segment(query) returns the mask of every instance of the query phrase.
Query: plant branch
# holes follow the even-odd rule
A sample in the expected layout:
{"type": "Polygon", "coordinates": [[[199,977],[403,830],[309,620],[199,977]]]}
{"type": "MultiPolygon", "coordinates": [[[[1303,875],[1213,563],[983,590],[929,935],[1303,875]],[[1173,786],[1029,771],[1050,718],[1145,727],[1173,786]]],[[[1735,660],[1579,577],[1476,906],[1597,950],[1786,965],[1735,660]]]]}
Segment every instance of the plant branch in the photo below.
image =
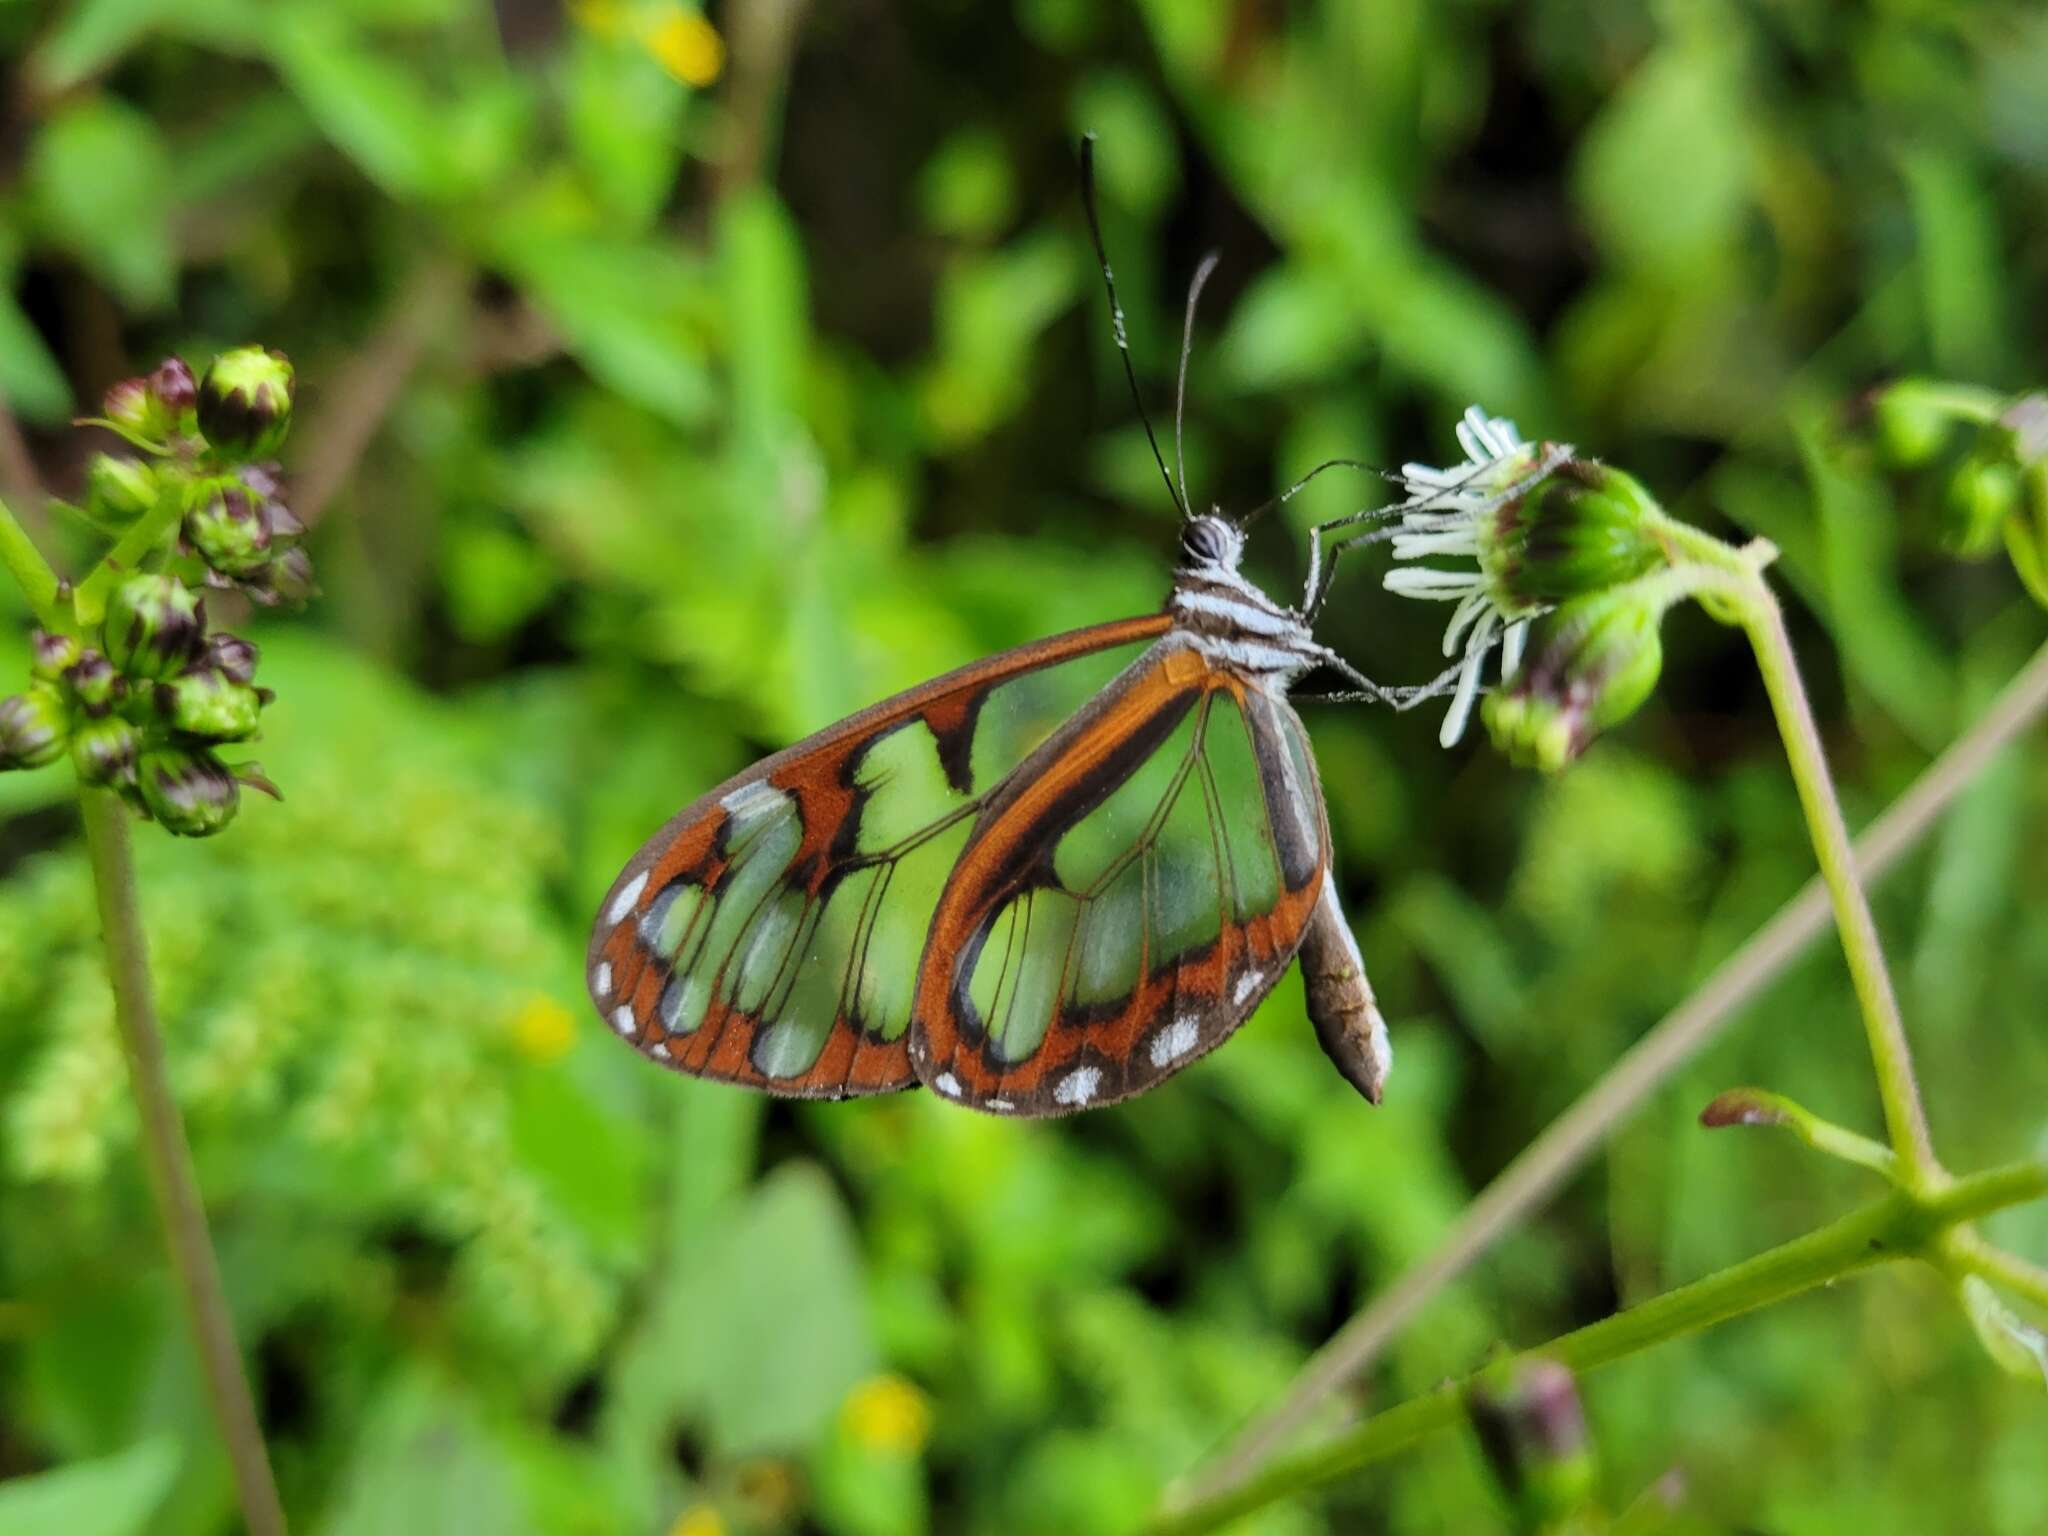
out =
{"type": "Polygon", "coordinates": [[[1853,848],[1778,602],[1764,579],[1751,577],[1741,615],[1777,719],[1814,846],[1864,1020],[1891,1143],[1900,1160],[1900,1176],[1909,1184],[1929,1184],[1941,1178],[1897,1001],[1868,899],[1856,872],[1853,848]]]}
{"type": "MultiPolygon", "coordinates": [[[[1995,1209],[2048,1196],[2048,1163],[2024,1162],[1958,1179],[1927,1194],[1898,1190],[1809,1234],[1529,1351],[1582,1373],[1886,1262],[1925,1255],[1949,1228],[1995,1209]]],[[[1149,1527],[1150,1536],[1189,1536],[1211,1530],[1262,1506],[1354,1472],[1465,1418],[1465,1395],[1475,1377],[1468,1377],[1375,1415],[1327,1443],[1272,1464],[1248,1482],[1177,1510],[1149,1527]]]]}
{"type": "MultiPolygon", "coordinates": [[[[1332,1393],[1364,1372],[1435,1296],[1558,1191],[1615,1126],[1705,1046],[1816,940],[1829,924],[1829,894],[1817,876],[1717,968],[1693,995],[1664,1017],[1482,1190],[1430,1253],[1382,1290],[1317,1352],[1276,1407],[1252,1424],[1210,1468],[1191,1479],[1183,1497],[1190,1500],[1237,1486],[1254,1476],[1332,1393]]],[[[2041,647],[1979,719],[1872,824],[1855,845],[1857,872],[1868,881],[1883,876],[1915,845],[2002,749],[2048,711],[2048,646],[2041,647]]]]}
{"type": "Polygon", "coordinates": [[[38,622],[48,629],[68,630],[69,626],[58,596],[59,583],[55,573],[4,502],[0,500],[0,559],[27,599],[38,622]]]}
{"type": "Polygon", "coordinates": [[[1994,1246],[1973,1231],[1959,1228],[1947,1234],[1942,1245],[1943,1255],[1951,1267],[1961,1272],[1974,1274],[2024,1299],[2039,1308],[2048,1311],[2048,1270],[1994,1246]]]}
{"type": "Polygon", "coordinates": [[[143,1160],[195,1339],[212,1409],[228,1451],[244,1520],[251,1536],[285,1536],[285,1521],[238,1348],[181,1119],[173,1094],[150,984],[145,939],[139,916],[126,809],[115,794],[82,786],[80,801],[106,950],[115,1014],[141,1122],[143,1160]]]}
{"type": "Polygon", "coordinates": [[[169,541],[182,518],[185,507],[184,490],[178,483],[167,483],[159,492],[155,504],[128,527],[76,589],[75,604],[77,623],[90,628],[104,616],[107,599],[115,586],[140,567],[143,561],[169,541]]]}

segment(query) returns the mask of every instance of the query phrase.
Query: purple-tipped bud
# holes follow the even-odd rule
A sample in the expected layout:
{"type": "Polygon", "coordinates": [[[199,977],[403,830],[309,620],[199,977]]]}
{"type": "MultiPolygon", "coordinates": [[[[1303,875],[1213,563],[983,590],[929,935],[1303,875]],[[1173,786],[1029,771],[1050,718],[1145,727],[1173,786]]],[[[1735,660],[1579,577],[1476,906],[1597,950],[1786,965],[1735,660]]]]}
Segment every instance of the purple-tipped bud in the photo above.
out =
{"type": "Polygon", "coordinates": [[[71,739],[71,755],[80,777],[89,783],[110,787],[125,787],[133,784],[142,746],[141,733],[128,721],[116,714],[80,722],[71,739]]]}
{"type": "Polygon", "coordinates": [[[70,730],[69,712],[59,691],[45,683],[37,683],[21,694],[0,698],[0,771],[41,767],[63,755],[70,730]]]}
{"type": "Polygon", "coordinates": [[[311,561],[301,548],[291,547],[276,556],[260,571],[243,582],[243,589],[252,600],[262,606],[298,606],[318,592],[311,561]]]}
{"type": "Polygon", "coordinates": [[[158,679],[173,676],[189,668],[198,658],[204,646],[205,620],[202,601],[179,581],[167,575],[150,573],[133,576],[117,586],[109,599],[103,627],[104,652],[117,670],[132,678],[158,679]]]}
{"type": "Polygon", "coordinates": [[[1507,618],[1527,616],[1578,597],[1621,585],[1665,564],[1668,557],[1655,535],[1656,502],[1632,476],[1593,460],[1573,457],[1480,517],[1477,529],[1478,558],[1500,612],[1507,618]]]}
{"type": "Polygon", "coordinates": [[[295,387],[293,367],[283,354],[257,346],[245,346],[218,355],[208,368],[199,388],[197,409],[199,429],[210,447],[223,457],[236,461],[272,457],[288,432],[295,387]]]}
{"type": "Polygon", "coordinates": [[[1555,1361],[1540,1359],[1509,1360],[1483,1374],[1468,1400],[1471,1418],[1483,1452],[1507,1494],[1530,1528],[1551,1529],[1552,1523],[1586,1510],[1594,1494],[1595,1469],[1584,1417],[1571,1371],[1555,1361]]]}
{"type": "Polygon", "coordinates": [[[233,683],[252,684],[260,658],[259,648],[252,642],[226,631],[217,631],[209,635],[202,665],[217,670],[233,683]]]}
{"type": "Polygon", "coordinates": [[[235,682],[216,669],[198,668],[156,685],[153,698],[156,709],[178,733],[202,740],[216,742],[244,740],[256,732],[262,701],[257,690],[246,683],[235,682]]]}
{"type": "Polygon", "coordinates": [[[148,385],[166,410],[179,417],[196,406],[198,398],[198,382],[191,368],[180,358],[174,356],[164,359],[148,378],[148,385]]]}
{"type": "Polygon", "coordinates": [[[1483,715],[1498,748],[1519,764],[1557,773],[1576,758],[1598,733],[1629,717],[1652,692],[1661,673],[1660,608],[1625,587],[1566,603],[1551,620],[1548,638],[1505,688],[1487,699],[1483,715]]]}
{"type": "Polygon", "coordinates": [[[54,683],[82,654],[81,642],[75,637],[38,629],[31,634],[31,674],[41,680],[54,683]]]}
{"type": "Polygon", "coordinates": [[[272,525],[265,501],[256,493],[235,479],[214,479],[200,486],[182,524],[185,540],[211,568],[228,576],[247,577],[262,569],[271,559],[272,525]]]}
{"type": "Polygon", "coordinates": [[[135,793],[142,806],[168,831],[176,835],[199,837],[217,833],[233,819],[239,804],[239,788],[233,775],[213,752],[166,745],[144,752],[137,767],[135,793]]]}
{"type": "Polygon", "coordinates": [[[140,446],[161,448],[166,445],[176,426],[176,416],[166,409],[146,378],[122,379],[107,390],[102,401],[102,412],[107,423],[125,439],[140,446]]]}
{"type": "Polygon", "coordinates": [[[96,650],[86,648],[62,675],[62,681],[88,715],[96,716],[105,714],[120,698],[124,692],[122,679],[106,656],[96,650]]]}
{"type": "Polygon", "coordinates": [[[96,454],[89,464],[87,474],[88,505],[91,511],[108,521],[124,523],[134,520],[155,505],[158,492],[157,475],[151,466],[133,458],[106,454],[96,454]]]}

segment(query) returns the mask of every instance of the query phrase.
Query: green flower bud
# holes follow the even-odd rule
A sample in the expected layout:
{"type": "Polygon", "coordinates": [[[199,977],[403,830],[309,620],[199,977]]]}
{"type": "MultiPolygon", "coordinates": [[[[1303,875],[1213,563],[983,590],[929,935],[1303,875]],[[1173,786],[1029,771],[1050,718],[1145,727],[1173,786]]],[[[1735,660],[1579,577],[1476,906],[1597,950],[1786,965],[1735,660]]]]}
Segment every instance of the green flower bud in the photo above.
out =
{"type": "Polygon", "coordinates": [[[108,390],[101,405],[105,419],[118,433],[139,446],[161,449],[188,428],[186,419],[196,400],[197,386],[190,368],[174,356],[165,360],[150,376],[121,380],[108,390]]]}
{"type": "Polygon", "coordinates": [[[56,760],[64,752],[70,730],[69,712],[59,691],[47,683],[35,683],[24,693],[0,698],[0,771],[41,767],[56,760]]]}
{"type": "Polygon", "coordinates": [[[182,672],[198,658],[204,643],[205,621],[202,601],[174,577],[160,574],[138,574],[119,584],[109,598],[103,628],[104,652],[117,670],[132,678],[163,678],[182,672]]]}
{"type": "Polygon", "coordinates": [[[80,777],[89,783],[112,787],[128,786],[134,782],[143,739],[134,725],[116,714],[81,722],[71,738],[71,754],[80,777]]]}
{"type": "Polygon", "coordinates": [[[1956,420],[1953,407],[1941,399],[1939,388],[1925,380],[1902,379],[1881,387],[1867,398],[1871,424],[1879,459],[1887,468],[1905,472],[1923,468],[1934,462],[1944,450],[1952,434],[1956,420]]]}
{"type": "Polygon", "coordinates": [[[214,359],[199,386],[197,410],[199,428],[212,450],[232,460],[262,459],[273,455],[288,432],[295,385],[292,366],[283,354],[253,345],[225,352],[214,359]]]}
{"type": "Polygon", "coordinates": [[[164,745],[145,752],[138,763],[135,792],[141,806],[167,830],[175,835],[201,837],[221,831],[233,818],[238,808],[239,790],[234,776],[213,752],[164,745]]]}
{"type": "Polygon", "coordinates": [[[272,522],[263,498],[235,479],[214,479],[199,487],[182,526],[185,539],[208,565],[227,576],[243,577],[255,574],[271,561],[272,522]]]}
{"type": "Polygon", "coordinates": [[[157,475],[152,467],[133,458],[97,453],[89,464],[87,475],[88,504],[91,511],[110,521],[125,523],[131,521],[154,506],[158,492],[157,475]]]}
{"type": "Polygon", "coordinates": [[[1596,1472],[1583,1413],[1570,1370],[1555,1361],[1509,1360],[1484,1373],[1470,1394],[1467,1406],[1482,1450],[1526,1529],[1547,1529],[1588,1509],[1595,1494],[1596,1472]]]}
{"type": "Polygon", "coordinates": [[[293,547],[285,550],[254,576],[243,581],[243,590],[250,599],[261,606],[298,606],[318,592],[310,560],[302,549],[293,547]]]}
{"type": "Polygon", "coordinates": [[[37,629],[32,632],[30,669],[33,676],[46,682],[56,682],[66,670],[78,660],[82,653],[81,642],[75,637],[37,629]]]}
{"type": "Polygon", "coordinates": [[[1630,716],[1652,692],[1661,672],[1660,607],[1627,588],[1567,603],[1551,620],[1547,640],[1502,691],[1487,699],[1482,713],[1497,747],[1519,765],[1556,773],[1581,754],[1595,736],[1630,716]]]}
{"type": "Polygon", "coordinates": [[[1541,479],[1480,516],[1475,530],[1480,566],[1501,616],[1510,621],[1632,580],[1667,563],[1667,557],[1653,530],[1660,512],[1652,495],[1633,477],[1596,461],[1569,457],[1541,479]]]}
{"type": "Polygon", "coordinates": [[[254,643],[228,632],[217,631],[209,635],[202,665],[219,671],[233,683],[252,684],[261,654],[254,643]]]}
{"type": "Polygon", "coordinates": [[[262,701],[257,690],[246,683],[235,682],[219,670],[199,668],[155,686],[154,706],[175,730],[192,737],[215,742],[243,740],[255,733],[262,701]]]}
{"type": "Polygon", "coordinates": [[[1956,467],[1944,493],[1939,535],[1944,548],[1962,558],[1979,559],[1993,552],[1998,546],[2005,520],[2020,506],[2022,495],[2022,471],[2001,448],[1987,440],[1956,467]]]}
{"type": "Polygon", "coordinates": [[[97,650],[85,649],[62,676],[62,681],[86,713],[96,716],[105,714],[121,696],[123,680],[106,657],[97,650]]]}

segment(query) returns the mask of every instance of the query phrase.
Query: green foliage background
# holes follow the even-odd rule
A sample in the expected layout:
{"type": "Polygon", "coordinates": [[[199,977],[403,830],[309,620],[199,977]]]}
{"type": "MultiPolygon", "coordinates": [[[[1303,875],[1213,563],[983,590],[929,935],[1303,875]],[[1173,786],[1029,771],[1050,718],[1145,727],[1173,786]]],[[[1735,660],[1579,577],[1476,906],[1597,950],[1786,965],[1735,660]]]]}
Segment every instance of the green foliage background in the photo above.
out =
{"type": "MultiPolygon", "coordinates": [[[[1114,1532],[1285,1383],[1311,1347],[1439,1235],[1476,1188],[1808,875],[1811,855],[1740,637],[1680,616],[1659,698],[1562,781],[1537,783],[1473,745],[1444,756],[1423,716],[1311,710],[1345,886],[1398,1050],[1388,1105],[1370,1112],[1321,1060],[1290,982],[1227,1048],[1137,1104],[1054,1125],[995,1123],[910,1095],[837,1106],[774,1105],[651,1070],[586,1017],[577,957],[596,897],[651,827],[749,758],[928,674],[1044,633],[1157,605],[1175,529],[1117,373],[1077,201],[1074,136],[1100,131],[1104,216],[1142,368],[1165,414],[1184,282],[1206,248],[1224,257],[1196,335],[1186,446],[1198,494],[1242,511],[1327,454],[1442,460],[1468,400],[1630,467],[1688,515],[1772,537],[1853,821],[1896,794],[2040,639],[2040,618],[2002,566],[1956,567],[1927,547],[1921,511],[1832,445],[1834,410],[1875,377],[1917,369],[2019,387],[2045,372],[2048,16],[2025,4],[1137,0],[725,5],[717,81],[703,30],[674,5],[447,0],[18,0],[0,8],[0,386],[50,487],[73,491],[91,441],[64,422],[162,353],[258,340],[291,353],[302,384],[291,468],[338,491],[311,544],[328,593],[308,618],[253,621],[278,691],[261,756],[287,794],[201,847],[142,834],[143,891],[177,1074],[288,1506],[310,1532],[1114,1532]]],[[[141,1181],[77,833],[54,775],[0,780],[0,1475],[58,1474],[0,1487],[0,1531],[222,1532],[234,1519],[141,1181]]],[[[1930,1277],[1890,1272],[1613,1368],[1587,1390],[1614,1501],[1678,1465],[1710,1529],[2021,1534],[2048,1529],[2048,1403],[1990,1368],[1930,1277]]],[[[1757,1080],[1867,1128],[1877,1111],[1840,957],[1821,949],[1620,1132],[1564,1198],[1432,1305],[1368,1386],[1380,1402],[1736,1259],[1838,1212],[1860,1185],[1776,1137],[1708,1136],[1692,1118],[1716,1089],[1757,1080]]],[[[2045,765],[2036,746],[1992,771],[1880,898],[1944,1150],[1973,1167],[2042,1143],[2045,765]]],[[[1275,1533],[1505,1529],[1473,1448],[1456,1439],[1249,1528],[1275,1533]]],[[[1386,597],[1369,557],[1344,570],[1325,637],[1382,679],[1429,676],[1442,615],[1386,597]]],[[[1276,594],[1299,582],[1306,523],[1363,504],[1361,481],[1330,475],[1262,526],[1253,564],[1276,594]]],[[[2038,1209],[1992,1224],[2020,1252],[2048,1254],[2038,1209]]],[[[0,663],[16,672],[25,627],[6,594],[0,663]]],[[[80,570],[89,541],[58,525],[50,542],[80,570]]]]}

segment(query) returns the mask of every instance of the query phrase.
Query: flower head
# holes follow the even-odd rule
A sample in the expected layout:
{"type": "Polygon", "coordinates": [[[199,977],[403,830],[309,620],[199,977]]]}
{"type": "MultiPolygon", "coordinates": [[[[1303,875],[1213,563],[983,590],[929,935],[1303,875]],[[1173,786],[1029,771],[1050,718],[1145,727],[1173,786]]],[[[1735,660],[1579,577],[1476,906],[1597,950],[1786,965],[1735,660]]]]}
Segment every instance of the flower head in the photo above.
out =
{"type": "Polygon", "coordinates": [[[25,693],[0,698],[0,770],[41,767],[59,758],[65,749],[70,727],[69,713],[60,692],[46,683],[35,683],[25,693]]]}
{"type": "Polygon", "coordinates": [[[239,789],[234,775],[212,752],[168,746],[155,748],[143,754],[137,769],[136,792],[141,805],[168,831],[176,835],[202,837],[221,831],[238,810],[239,789]]]}
{"type": "Polygon", "coordinates": [[[294,370],[284,354],[258,346],[244,346],[216,356],[198,385],[196,410],[199,428],[209,446],[221,456],[235,460],[264,459],[275,453],[288,431],[295,387],[294,370]]]}
{"type": "Polygon", "coordinates": [[[1560,771],[1583,752],[1595,735],[1633,714],[1653,690],[1661,671],[1661,603],[1638,590],[1624,588],[1572,600],[1549,621],[1550,635],[1525,668],[1512,675],[1505,689],[1487,700],[1484,717],[1497,746],[1515,762],[1550,772],[1560,771]]]}

